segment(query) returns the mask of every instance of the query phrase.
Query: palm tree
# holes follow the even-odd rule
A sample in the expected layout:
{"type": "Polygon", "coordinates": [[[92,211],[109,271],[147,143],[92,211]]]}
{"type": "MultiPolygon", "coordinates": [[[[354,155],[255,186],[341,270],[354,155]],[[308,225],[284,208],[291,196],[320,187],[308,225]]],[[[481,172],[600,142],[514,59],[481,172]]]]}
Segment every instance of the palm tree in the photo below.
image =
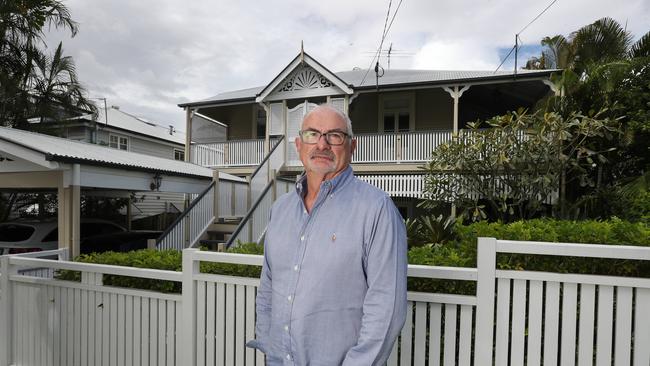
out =
{"type": "Polygon", "coordinates": [[[650,31],[632,45],[632,35],[622,27],[616,20],[609,18],[602,18],[571,33],[568,39],[561,35],[546,37],[540,42],[543,47],[542,55],[531,58],[528,62],[526,68],[535,69],[550,69],[554,68],[571,69],[582,78],[586,72],[588,74],[591,66],[650,55],[650,31]]]}
{"type": "Polygon", "coordinates": [[[541,44],[545,48],[539,58],[533,57],[527,61],[525,69],[563,69],[568,67],[573,57],[573,51],[571,46],[567,39],[562,35],[558,35],[551,37],[546,37],[542,39],[541,44]]]}
{"type": "Polygon", "coordinates": [[[68,29],[73,37],[78,31],[77,23],[73,21],[67,8],[60,0],[16,0],[8,1],[2,0],[0,6],[0,124],[10,125],[23,128],[28,126],[27,119],[41,112],[49,112],[43,117],[52,117],[52,110],[74,111],[80,108],[94,112],[95,108],[83,95],[84,91],[77,79],[72,59],[62,56],[61,44],[52,57],[45,55],[41,48],[45,46],[44,31],[45,26],[68,29]]]}
{"type": "Polygon", "coordinates": [[[76,69],[72,57],[63,55],[62,43],[59,44],[52,56],[40,56],[34,62],[36,67],[33,74],[33,79],[30,83],[30,94],[34,100],[34,117],[40,118],[41,122],[48,120],[55,120],[68,117],[69,112],[76,112],[80,110],[95,112],[95,106],[85,96],[85,91],[76,77],[76,69]]]}
{"type": "Polygon", "coordinates": [[[600,64],[626,59],[632,42],[632,35],[628,32],[616,21],[610,18],[602,18],[591,24],[583,27],[571,35],[571,43],[574,50],[573,65],[573,69],[577,74],[581,74],[587,70],[591,65],[600,64]]]}

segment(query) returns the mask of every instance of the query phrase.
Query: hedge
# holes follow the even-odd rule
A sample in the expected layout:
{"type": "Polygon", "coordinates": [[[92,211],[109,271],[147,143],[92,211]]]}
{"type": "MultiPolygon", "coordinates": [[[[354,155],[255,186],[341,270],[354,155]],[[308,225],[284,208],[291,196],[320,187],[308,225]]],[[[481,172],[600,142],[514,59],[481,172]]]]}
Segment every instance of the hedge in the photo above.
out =
{"type": "MultiPolygon", "coordinates": [[[[616,219],[605,221],[574,221],[543,219],[536,219],[505,224],[481,222],[468,225],[455,225],[455,239],[447,242],[411,248],[408,253],[408,260],[410,264],[462,267],[476,267],[476,245],[478,237],[495,237],[499,239],[554,242],[567,242],[621,245],[650,246],[650,226],[643,223],[632,223],[616,219]]],[[[497,257],[497,267],[501,269],[521,269],[567,273],[587,273],[624,276],[650,277],[650,262],[641,261],[580,258],[561,258],[549,256],[533,256],[504,254],[497,257]]],[[[181,253],[176,251],[140,250],[128,253],[116,253],[112,252],[83,255],[74,260],[81,262],[116,265],[177,271],[181,271],[181,253]]],[[[448,281],[417,279],[409,279],[409,290],[416,291],[473,294],[475,283],[466,281],[448,281]]],[[[180,292],[180,284],[174,282],[105,275],[103,284],[108,285],[146,289],[165,292],[180,292]]],[[[260,267],[218,263],[210,263],[202,262],[200,272],[250,277],[260,277],[260,267]]],[[[254,243],[247,243],[228,251],[234,253],[263,254],[263,247],[254,243]]],[[[71,271],[62,271],[57,278],[72,280],[79,280],[79,274],[71,271]]]]}

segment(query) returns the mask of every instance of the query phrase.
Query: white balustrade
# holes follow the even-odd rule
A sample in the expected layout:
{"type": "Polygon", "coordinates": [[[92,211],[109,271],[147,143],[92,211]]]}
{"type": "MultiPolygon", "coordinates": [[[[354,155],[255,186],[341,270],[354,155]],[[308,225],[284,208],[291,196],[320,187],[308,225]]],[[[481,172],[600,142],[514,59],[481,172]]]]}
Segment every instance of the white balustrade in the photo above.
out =
{"type": "Polygon", "coordinates": [[[396,162],[422,162],[430,160],[431,152],[439,145],[452,139],[452,135],[451,131],[424,131],[420,132],[407,132],[380,134],[365,134],[355,135],[357,142],[357,148],[353,156],[353,163],[359,163],[396,162]]]}
{"type": "MultiPolygon", "coordinates": [[[[208,167],[229,166],[247,166],[258,165],[264,158],[264,139],[256,139],[252,140],[234,140],[216,143],[192,144],[191,162],[196,164],[208,167]]],[[[271,148],[278,141],[275,138],[271,140],[271,148]]]]}
{"type": "Polygon", "coordinates": [[[424,176],[421,174],[397,174],[395,175],[357,175],[358,178],[384,191],[391,197],[404,197],[423,198],[424,176]]]}

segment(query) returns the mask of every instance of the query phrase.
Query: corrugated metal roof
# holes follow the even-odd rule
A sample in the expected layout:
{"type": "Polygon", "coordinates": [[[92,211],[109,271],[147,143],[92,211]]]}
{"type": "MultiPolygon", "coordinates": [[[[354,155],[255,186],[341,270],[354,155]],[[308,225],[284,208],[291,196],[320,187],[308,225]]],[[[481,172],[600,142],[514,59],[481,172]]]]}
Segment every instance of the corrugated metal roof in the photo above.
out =
{"type": "MultiPolygon", "coordinates": [[[[185,132],[175,131],[171,135],[169,132],[169,127],[159,125],[143,118],[132,115],[114,107],[108,107],[108,125],[114,127],[137,133],[183,145],[185,144],[185,132]]],[[[97,122],[103,125],[106,125],[106,115],[103,108],[98,108],[97,122]]]]}
{"type": "MultiPolygon", "coordinates": [[[[378,79],[379,85],[392,85],[422,83],[438,83],[452,81],[472,80],[483,79],[487,80],[494,79],[503,79],[503,77],[514,76],[514,71],[499,71],[495,73],[494,71],[464,71],[442,70],[385,70],[383,76],[378,79]]],[[[374,71],[371,70],[363,80],[366,70],[353,70],[351,71],[339,72],[337,75],[356,88],[362,87],[375,86],[376,82],[374,71]]],[[[516,76],[531,76],[536,74],[545,75],[549,73],[549,70],[519,70],[516,76]]]]}
{"type": "MultiPolygon", "coordinates": [[[[11,142],[46,155],[46,160],[61,162],[78,162],[90,165],[109,166],[142,171],[155,171],[171,175],[212,178],[213,170],[195,164],[136,153],[83,142],[76,141],[12,128],[0,127],[0,139],[11,142]]],[[[220,178],[245,182],[246,180],[227,174],[220,173],[220,178]]]]}
{"type": "MultiPolygon", "coordinates": [[[[384,75],[378,79],[379,86],[394,86],[429,83],[434,84],[443,84],[447,82],[459,82],[499,80],[514,76],[514,71],[467,71],[423,70],[394,70],[385,70],[384,75]]],[[[221,93],[209,98],[198,101],[180,104],[180,106],[192,105],[197,104],[197,105],[230,101],[253,99],[266,87],[261,85],[260,87],[249,88],[221,93]]],[[[374,87],[376,82],[374,71],[368,72],[364,80],[364,75],[366,75],[367,70],[354,70],[334,73],[353,88],[365,88],[374,87]]],[[[545,76],[557,70],[517,70],[517,77],[545,76]]]]}

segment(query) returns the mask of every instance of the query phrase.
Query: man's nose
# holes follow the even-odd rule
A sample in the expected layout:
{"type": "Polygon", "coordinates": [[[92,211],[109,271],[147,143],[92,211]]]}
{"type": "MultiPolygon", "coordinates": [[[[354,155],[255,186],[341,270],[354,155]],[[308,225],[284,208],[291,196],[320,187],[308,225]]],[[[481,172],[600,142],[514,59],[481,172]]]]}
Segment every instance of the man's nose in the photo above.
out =
{"type": "Polygon", "coordinates": [[[324,134],[322,135],[321,135],[317,142],[317,146],[320,150],[329,149],[331,148],[331,145],[327,142],[326,135],[324,134]]]}

